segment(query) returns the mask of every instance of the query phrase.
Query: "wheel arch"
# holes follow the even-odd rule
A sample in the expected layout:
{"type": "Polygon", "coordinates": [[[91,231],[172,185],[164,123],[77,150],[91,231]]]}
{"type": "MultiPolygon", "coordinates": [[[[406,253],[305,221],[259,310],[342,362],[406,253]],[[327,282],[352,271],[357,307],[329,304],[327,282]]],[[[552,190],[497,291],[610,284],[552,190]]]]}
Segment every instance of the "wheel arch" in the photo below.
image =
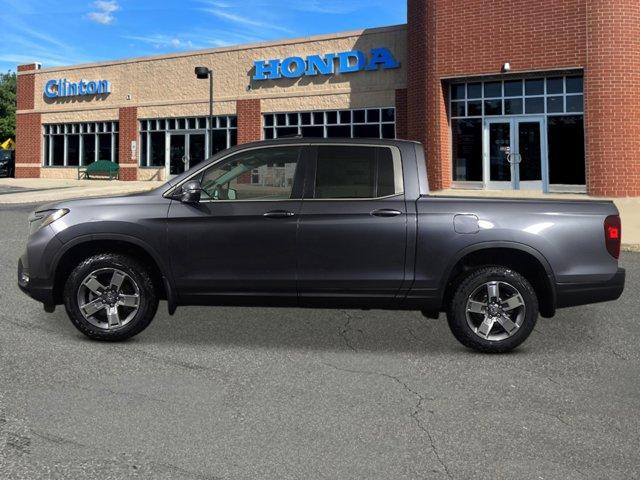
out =
{"type": "Polygon", "coordinates": [[[84,259],[99,253],[119,253],[132,256],[149,268],[149,272],[157,289],[159,297],[168,301],[170,314],[174,312],[177,305],[175,291],[169,269],[161,259],[157,252],[145,242],[137,238],[126,235],[87,235],[67,242],[64,249],[59,252],[52,264],[52,275],[54,280],[53,299],[56,304],[61,304],[64,285],[64,280],[77,264],[84,259]]]}
{"type": "Polygon", "coordinates": [[[550,265],[546,258],[537,250],[529,246],[515,242],[485,242],[472,245],[458,252],[454,259],[450,264],[444,276],[445,282],[442,295],[442,305],[447,306],[462,275],[471,269],[487,265],[499,265],[514,269],[530,281],[538,297],[540,308],[540,314],[544,317],[551,317],[555,314],[556,306],[556,295],[554,275],[550,265]]]}

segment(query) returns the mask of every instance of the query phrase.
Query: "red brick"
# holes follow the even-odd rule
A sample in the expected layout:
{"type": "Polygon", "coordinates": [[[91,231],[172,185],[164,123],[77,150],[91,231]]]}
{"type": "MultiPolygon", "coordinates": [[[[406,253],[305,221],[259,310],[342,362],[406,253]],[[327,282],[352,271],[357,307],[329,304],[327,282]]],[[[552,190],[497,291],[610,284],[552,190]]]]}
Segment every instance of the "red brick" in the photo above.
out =
{"type": "Polygon", "coordinates": [[[261,99],[243,99],[236,101],[237,125],[237,143],[242,144],[261,140],[262,136],[261,99]]]}

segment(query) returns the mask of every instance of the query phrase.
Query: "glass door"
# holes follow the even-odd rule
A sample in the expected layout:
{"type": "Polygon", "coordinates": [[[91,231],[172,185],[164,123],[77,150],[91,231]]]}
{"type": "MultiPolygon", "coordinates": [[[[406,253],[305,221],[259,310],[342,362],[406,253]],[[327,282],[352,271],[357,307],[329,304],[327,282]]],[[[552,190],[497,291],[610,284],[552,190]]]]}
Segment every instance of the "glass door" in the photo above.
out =
{"type": "Polygon", "coordinates": [[[206,158],[205,142],[206,138],[206,133],[188,133],[189,142],[188,140],[188,154],[187,156],[188,164],[187,168],[191,168],[201,162],[206,158]]]}
{"type": "Polygon", "coordinates": [[[206,132],[195,131],[193,132],[169,133],[169,143],[166,160],[166,167],[168,171],[169,177],[178,175],[201,162],[206,158],[206,132]]]}
{"type": "Polygon", "coordinates": [[[514,168],[512,151],[513,145],[513,130],[511,120],[487,119],[485,123],[484,154],[484,177],[486,180],[486,188],[496,190],[514,188],[514,168]]]}
{"type": "Polygon", "coordinates": [[[514,119],[516,133],[514,159],[517,174],[516,183],[516,189],[542,191],[544,174],[543,169],[544,164],[543,159],[547,157],[544,155],[543,128],[543,118],[538,118],[528,117],[524,118],[514,119]]]}
{"type": "Polygon", "coordinates": [[[170,177],[183,173],[187,167],[186,134],[176,133],[169,133],[169,145],[166,162],[166,166],[170,177]]]}
{"type": "Polygon", "coordinates": [[[522,189],[543,191],[546,174],[546,166],[544,160],[546,156],[543,138],[543,117],[519,117],[510,119],[498,118],[485,120],[484,133],[484,175],[486,188],[491,190],[510,189],[517,190],[522,189]]]}

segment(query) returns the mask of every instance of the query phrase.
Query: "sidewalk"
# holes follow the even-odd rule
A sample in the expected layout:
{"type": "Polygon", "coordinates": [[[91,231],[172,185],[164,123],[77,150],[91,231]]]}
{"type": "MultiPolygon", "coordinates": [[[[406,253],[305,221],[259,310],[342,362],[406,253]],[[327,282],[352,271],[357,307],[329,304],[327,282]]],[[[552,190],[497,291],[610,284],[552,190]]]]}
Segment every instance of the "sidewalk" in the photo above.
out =
{"type": "Polygon", "coordinates": [[[151,181],[126,181],[57,179],[48,179],[32,178],[26,179],[0,178],[0,204],[13,204],[34,203],[39,204],[74,198],[82,198],[102,196],[113,196],[150,190],[160,186],[165,182],[151,181]]]}
{"type": "Polygon", "coordinates": [[[471,190],[448,189],[439,191],[432,192],[433,195],[441,195],[477,197],[520,198],[574,200],[613,200],[620,212],[622,223],[622,243],[623,250],[640,252],[640,197],[613,198],[591,197],[585,194],[544,193],[532,191],[517,191],[471,190]]]}

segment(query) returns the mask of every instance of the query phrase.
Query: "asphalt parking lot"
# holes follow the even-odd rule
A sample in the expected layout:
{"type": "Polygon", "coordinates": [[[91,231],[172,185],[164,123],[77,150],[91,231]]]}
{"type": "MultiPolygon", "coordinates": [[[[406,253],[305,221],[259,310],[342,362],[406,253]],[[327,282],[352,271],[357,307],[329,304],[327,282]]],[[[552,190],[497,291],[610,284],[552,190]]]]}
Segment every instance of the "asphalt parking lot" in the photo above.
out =
{"type": "Polygon", "coordinates": [[[170,318],[163,303],[151,327],[137,337],[121,345],[91,342],[74,329],[61,307],[49,315],[16,288],[15,265],[26,240],[28,206],[0,207],[0,479],[33,478],[356,479],[640,479],[640,254],[623,253],[622,264],[628,271],[627,290],[618,302],[564,310],[553,319],[541,319],[529,340],[516,352],[506,355],[480,355],[465,349],[454,340],[444,320],[427,320],[417,313],[231,308],[181,308],[170,318]]]}

